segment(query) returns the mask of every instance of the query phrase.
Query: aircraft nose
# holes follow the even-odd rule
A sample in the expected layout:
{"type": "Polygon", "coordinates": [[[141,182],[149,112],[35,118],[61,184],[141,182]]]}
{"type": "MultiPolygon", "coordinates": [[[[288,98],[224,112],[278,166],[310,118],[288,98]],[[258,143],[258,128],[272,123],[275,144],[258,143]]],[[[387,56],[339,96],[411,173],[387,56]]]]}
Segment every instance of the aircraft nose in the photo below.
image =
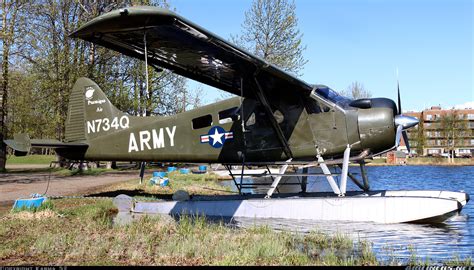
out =
{"type": "Polygon", "coordinates": [[[398,126],[402,126],[403,128],[403,130],[416,126],[419,122],[419,120],[415,117],[403,115],[396,115],[395,118],[395,125],[398,126]]]}
{"type": "Polygon", "coordinates": [[[390,99],[386,98],[363,98],[365,99],[360,99],[352,101],[349,105],[356,108],[362,109],[381,108],[385,108],[390,109],[393,113],[394,116],[397,115],[397,107],[394,101],[390,99]]]}
{"type": "Polygon", "coordinates": [[[393,142],[395,141],[396,131],[392,106],[379,106],[374,108],[358,110],[358,121],[359,133],[362,149],[370,149],[372,153],[378,153],[393,146],[393,142]]]}

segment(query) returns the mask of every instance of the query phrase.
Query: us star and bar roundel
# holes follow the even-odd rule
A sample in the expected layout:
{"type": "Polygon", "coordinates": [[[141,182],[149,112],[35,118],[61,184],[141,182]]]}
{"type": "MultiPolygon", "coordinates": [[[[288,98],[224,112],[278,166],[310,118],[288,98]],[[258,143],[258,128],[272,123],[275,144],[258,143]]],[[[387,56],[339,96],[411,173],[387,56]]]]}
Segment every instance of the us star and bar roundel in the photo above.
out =
{"type": "Polygon", "coordinates": [[[203,143],[209,143],[212,147],[217,148],[221,148],[224,144],[226,140],[230,140],[233,139],[233,132],[226,132],[225,129],[219,126],[214,126],[212,127],[211,127],[207,135],[201,135],[200,138],[200,142],[203,143]]]}

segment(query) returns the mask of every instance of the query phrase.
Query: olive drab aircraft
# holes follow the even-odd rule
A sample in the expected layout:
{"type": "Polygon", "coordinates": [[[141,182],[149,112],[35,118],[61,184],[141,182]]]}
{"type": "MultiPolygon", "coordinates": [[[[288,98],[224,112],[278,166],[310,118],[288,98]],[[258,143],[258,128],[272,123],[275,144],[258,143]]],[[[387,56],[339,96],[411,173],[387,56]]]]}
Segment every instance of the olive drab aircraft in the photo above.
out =
{"type": "MultiPolygon", "coordinates": [[[[281,165],[280,178],[288,165],[295,164],[305,167],[319,164],[326,174],[328,164],[339,164],[346,175],[348,162],[360,162],[364,177],[364,159],[395,149],[399,144],[401,137],[407,138],[405,130],[416,125],[419,120],[401,114],[399,93],[398,104],[388,98],[368,98],[353,100],[338,94],[327,86],[319,84],[309,84],[234,45],[171,11],[154,7],[130,7],[109,12],[91,20],[72,33],[69,37],[81,39],[143,61],[149,66],[159,69],[166,69],[183,76],[236,95],[232,98],[171,116],[161,117],[142,117],[128,115],[115,107],[96,83],[87,78],[79,78],[71,91],[64,141],[29,139],[27,135],[20,134],[4,142],[19,155],[24,155],[33,147],[53,147],[59,155],[71,160],[110,161],[148,161],[203,163],[221,163],[227,165],[281,165]]],[[[331,181],[331,185],[336,193],[345,194],[345,186],[331,181]]],[[[369,188],[368,183],[358,185],[365,190],[369,188]]],[[[277,187],[277,180],[271,188],[277,187]]]]}

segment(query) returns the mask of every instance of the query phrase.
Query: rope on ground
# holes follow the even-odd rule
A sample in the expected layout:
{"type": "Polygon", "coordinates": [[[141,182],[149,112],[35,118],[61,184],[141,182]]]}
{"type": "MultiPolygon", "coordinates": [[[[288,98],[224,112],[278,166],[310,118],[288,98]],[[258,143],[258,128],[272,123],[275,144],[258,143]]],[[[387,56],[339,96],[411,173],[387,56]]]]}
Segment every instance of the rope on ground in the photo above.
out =
{"type": "Polygon", "coordinates": [[[48,199],[90,199],[103,199],[112,198],[110,197],[101,196],[97,196],[79,195],[63,196],[57,195],[50,195],[52,196],[47,196],[48,199]]]}

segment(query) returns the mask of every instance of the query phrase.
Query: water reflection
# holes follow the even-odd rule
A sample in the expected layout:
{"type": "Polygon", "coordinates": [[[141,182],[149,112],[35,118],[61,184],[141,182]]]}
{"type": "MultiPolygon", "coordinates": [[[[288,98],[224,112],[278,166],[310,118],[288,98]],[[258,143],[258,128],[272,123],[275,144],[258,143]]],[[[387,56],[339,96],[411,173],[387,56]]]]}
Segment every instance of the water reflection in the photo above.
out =
{"type": "MultiPolygon", "coordinates": [[[[258,219],[239,218],[234,220],[235,226],[246,227],[257,225],[267,225],[277,230],[286,230],[304,233],[314,230],[329,233],[341,233],[356,239],[373,241],[373,247],[379,259],[384,260],[395,258],[405,261],[415,254],[421,261],[429,260],[433,262],[449,259],[458,256],[462,259],[474,256],[474,223],[470,217],[474,215],[473,203],[471,200],[464,208],[461,213],[442,224],[386,224],[343,222],[328,222],[301,220],[269,219],[258,219]]],[[[413,166],[392,166],[388,167],[367,167],[371,189],[376,190],[382,189],[399,190],[407,189],[414,190],[420,190],[425,189],[436,190],[464,191],[472,196],[474,192],[474,166],[459,167],[413,166]]],[[[330,191],[332,190],[324,177],[308,177],[307,192],[330,191]]],[[[243,183],[272,183],[270,178],[244,178],[243,183]]],[[[280,192],[297,192],[301,190],[299,185],[290,186],[286,185],[280,187],[280,192]]],[[[265,186],[259,186],[255,188],[242,190],[248,193],[265,193],[269,188],[265,186]]],[[[290,177],[282,178],[282,183],[300,183],[302,178],[290,177]]],[[[352,182],[348,181],[348,190],[359,190],[352,182]]],[[[358,167],[350,167],[350,173],[358,174],[358,167]]],[[[233,186],[232,180],[223,184],[233,186]]],[[[317,173],[317,168],[311,171],[317,173]]]]}

